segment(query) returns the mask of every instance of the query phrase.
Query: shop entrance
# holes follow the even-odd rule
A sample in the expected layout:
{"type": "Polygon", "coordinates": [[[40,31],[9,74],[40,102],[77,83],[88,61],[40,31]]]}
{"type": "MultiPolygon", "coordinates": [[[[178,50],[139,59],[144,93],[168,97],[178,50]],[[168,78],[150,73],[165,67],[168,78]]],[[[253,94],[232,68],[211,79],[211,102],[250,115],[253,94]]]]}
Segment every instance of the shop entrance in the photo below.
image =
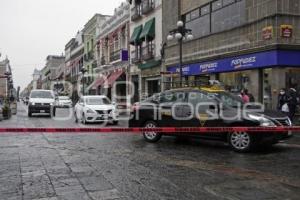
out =
{"type": "Polygon", "coordinates": [[[147,80],[147,88],[148,96],[152,96],[152,95],[160,92],[161,91],[160,84],[160,80],[147,80]]]}

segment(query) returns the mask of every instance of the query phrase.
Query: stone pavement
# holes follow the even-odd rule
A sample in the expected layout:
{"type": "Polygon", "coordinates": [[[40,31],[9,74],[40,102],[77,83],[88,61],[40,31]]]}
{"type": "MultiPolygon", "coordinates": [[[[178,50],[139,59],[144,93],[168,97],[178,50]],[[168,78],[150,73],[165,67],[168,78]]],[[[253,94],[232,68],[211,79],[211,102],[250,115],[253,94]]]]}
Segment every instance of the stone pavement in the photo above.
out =
{"type": "MultiPolygon", "coordinates": [[[[249,154],[240,154],[233,152],[224,143],[208,142],[193,140],[182,140],[165,137],[159,143],[153,144],[146,143],[140,135],[120,134],[47,134],[43,133],[29,134],[0,134],[0,200],[85,200],[134,199],[138,200],[145,199],[153,200],[164,199],[192,200],[203,199],[218,199],[222,200],[253,199],[299,199],[300,193],[300,139],[299,135],[287,142],[249,154]]],[[[29,118],[21,111],[9,121],[0,122],[1,127],[70,127],[79,126],[72,120],[61,122],[57,122],[50,118],[29,118]]],[[[60,115],[67,111],[58,111],[60,115]]]]}

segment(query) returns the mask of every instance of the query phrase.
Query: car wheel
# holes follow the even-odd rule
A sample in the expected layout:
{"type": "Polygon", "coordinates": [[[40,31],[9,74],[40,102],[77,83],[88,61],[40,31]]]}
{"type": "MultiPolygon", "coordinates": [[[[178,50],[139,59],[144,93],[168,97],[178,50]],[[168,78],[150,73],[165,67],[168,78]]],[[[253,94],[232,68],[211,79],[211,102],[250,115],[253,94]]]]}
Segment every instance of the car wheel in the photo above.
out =
{"type": "Polygon", "coordinates": [[[243,131],[237,131],[230,133],[228,136],[228,141],[231,147],[234,151],[243,153],[244,152],[248,152],[253,149],[254,144],[254,140],[252,136],[247,132],[243,131]]]}
{"type": "MultiPolygon", "coordinates": [[[[146,141],[152,143],[154,143],[160,140],[162,135],[160,133],[153,131],[149,131],[151,132],[143,132],[143,135],[146,141]]],[[[144,128],[156,128],[158,127],[157,123],[156,123],[153,121],[148,121],[144,124],[144,128]]]]}

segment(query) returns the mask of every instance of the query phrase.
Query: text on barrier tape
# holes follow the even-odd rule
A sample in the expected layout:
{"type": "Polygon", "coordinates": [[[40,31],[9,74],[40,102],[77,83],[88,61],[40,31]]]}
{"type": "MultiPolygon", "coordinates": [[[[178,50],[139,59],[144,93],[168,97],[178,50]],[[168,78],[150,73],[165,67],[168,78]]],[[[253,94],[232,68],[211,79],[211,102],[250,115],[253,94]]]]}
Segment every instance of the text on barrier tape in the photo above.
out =
{"type": "Polygon", "coordinates": [[[98,128],[0,128],[0,133],[42,133],[40,132],[49,133],[125,133],[123,132],[130,133],[128,132],[135,133],[149,132],[172,133],[214,133],[239,132],[243,131],[248,132],[279,132],[296,131],[300,131],[300,126],[296,126],[292,127],[178,127],[180,128],[174,127],[150,128],[104,128],[106,127],[98,128]]]}

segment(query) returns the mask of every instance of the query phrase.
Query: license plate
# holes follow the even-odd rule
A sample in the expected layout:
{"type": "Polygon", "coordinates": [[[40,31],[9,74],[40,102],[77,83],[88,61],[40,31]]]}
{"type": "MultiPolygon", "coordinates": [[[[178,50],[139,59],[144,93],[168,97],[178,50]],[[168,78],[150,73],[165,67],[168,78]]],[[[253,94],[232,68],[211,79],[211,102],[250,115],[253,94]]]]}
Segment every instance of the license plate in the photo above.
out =
{"type": "Polygon", "coordinates": [[[40,110],[40,113],[45,113],[45,110],[40,110]]]}

